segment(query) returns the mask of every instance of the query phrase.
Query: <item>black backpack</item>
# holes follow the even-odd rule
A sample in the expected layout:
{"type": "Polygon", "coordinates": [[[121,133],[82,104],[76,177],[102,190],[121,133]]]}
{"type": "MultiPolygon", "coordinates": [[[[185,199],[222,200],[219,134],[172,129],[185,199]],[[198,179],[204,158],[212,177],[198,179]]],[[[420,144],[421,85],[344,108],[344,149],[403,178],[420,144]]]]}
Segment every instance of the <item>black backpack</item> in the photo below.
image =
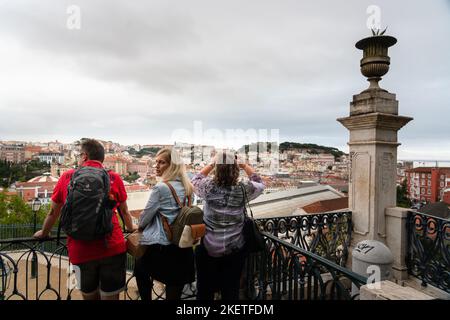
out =
{"type": "Polygon", "coordinates": [[[93,240],[102,239],[111,234],[113,229],[112,221],[113,209],[116,202],[109,200],[110,184],[110,180],[108,172],[102,168],[97,168],[84,166],[74,172],[68,187],[68,194],[64,205],[62,211],[60,222],[60,228],[68,235],[77,240],[93,240]]]}

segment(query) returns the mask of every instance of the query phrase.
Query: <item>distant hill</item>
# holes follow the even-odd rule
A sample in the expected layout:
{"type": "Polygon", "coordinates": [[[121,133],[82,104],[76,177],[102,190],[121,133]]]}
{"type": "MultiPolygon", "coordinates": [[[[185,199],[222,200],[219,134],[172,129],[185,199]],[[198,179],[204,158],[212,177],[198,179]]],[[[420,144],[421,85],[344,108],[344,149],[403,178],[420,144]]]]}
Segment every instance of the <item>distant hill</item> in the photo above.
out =
{"type": "MultiPolygon", "coordinates": [[[[336,158],[338,158],[345,154],[345,153],[336,148],[307,143],[288,142],[284,142],[279,145],[279,152],[281,153],[285,151],[297,149],[298,150],[305,150],[309,153],[313,154],[326,153],[332,154],[336,158]]],[[[255,148],[257,152],[270,151],[271,147],[271,142],[266,142],[267,148],[266,150],[259,150],[263,143],[259,142],[257,143],[253,143],[249,145],[245,145],[238,149],[239,152],[249,152],[250,147],[255,148]]]]}
{"type": "Polygon", "coordinates": [[[288,142],[284,142],[280,144],[279,148],[280,152],[283,152],[287,150],[297,149],[302,150],[306,150],[310,153],[316,154],[319,153],[328,153],[332,154],[336,158],[343,156],[345,153],[336,148],[332,147],[323,146],[315,144],[304,143],[288,142]]]}
{"type": "Polygon", "coordinates": [[[129,154],[134,156],[138,158],[140,158],[145,155],[155,156],[157,153],[161,148],[154,147],[148,148],[143,148],[138,151],[136,151],[133,147],[129,147],[127,151],[129,152],[129,154]]]}

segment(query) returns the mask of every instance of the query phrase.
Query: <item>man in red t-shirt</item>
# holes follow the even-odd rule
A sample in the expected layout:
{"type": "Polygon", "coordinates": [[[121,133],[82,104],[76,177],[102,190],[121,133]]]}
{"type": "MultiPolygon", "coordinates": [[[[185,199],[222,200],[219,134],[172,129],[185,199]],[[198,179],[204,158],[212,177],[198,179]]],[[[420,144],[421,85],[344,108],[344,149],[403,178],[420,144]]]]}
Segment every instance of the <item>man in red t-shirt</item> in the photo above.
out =
{"type": "MultiPolygon", "coordinates": [[[[98,299],[109,300],[115,300],[119,298],[119,293],[124,290],[126,278],[126,243],[116,214],[112,215],[113,231],[106,239],[102,239],[89,241],[83,240],[76,240],[68,236],[67,245],[70,262],[79,267],[81,292],[85,300],[94,300],[98,299]]],[[[75,170],[69,170],[61,176],[53,192],[51,209],[44,222],[43,228],[35,233],[34,238],[46,238],[59,217],[68,193],[68,186],[75,170]]],[[[117,173],[110,171],[110,198],[115,200],[117,204],[113,211],[119,208],[124,220],[126,228],[130,231],[136,230],[137,226],[133,224],[126,202],[127,196],[122,179],[117,173]]],[[[79,166],[88,166],[98,168],[103,168],[104,154],[104,148],[99,142],[93,139],[87,139],[82,142],[79,162],[79,166]]]]}

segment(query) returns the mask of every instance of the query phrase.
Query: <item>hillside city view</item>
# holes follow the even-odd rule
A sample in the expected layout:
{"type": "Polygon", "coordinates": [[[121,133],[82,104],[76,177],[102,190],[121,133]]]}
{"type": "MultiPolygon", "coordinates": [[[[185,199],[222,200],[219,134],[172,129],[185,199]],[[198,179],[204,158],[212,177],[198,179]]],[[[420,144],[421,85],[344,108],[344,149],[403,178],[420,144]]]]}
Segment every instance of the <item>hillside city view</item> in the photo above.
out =
{"type": "MultiPolygon", "coordinates": [[[[261,142],[248,145],[232,151],[243,156],[249,163],[254,164],[257,171],[261,176],[266,186],[265,193],[296,189],[303,186],[326,185],[336,190],[336,198],[348,198],[349,155],[335,148],[304,143],[283,142],[275,149],[276,155],[271,152],[270,143],[261,142]]],[[[1,181],[1,190],[11,196],[16,195],[27,203],[38,197],[44,204],[48,204],[59,177],[66,171],[77,167],[77,161],[80,151],[80,140],[70,143],[50,142],[0,141],[1,181]],[[37,169],[21,172],[30,164],[35,164],[37,169]]],[[[152,144],[142,145],[137,144],[126,146],[110,141],[101,141],[106,151],[104,164],[105,168],[115,171],[125,180],[127,193],[148,192],[157,182],[154,163],[156,154],[161,148],[174,146],[180,151],[188,172],[191,176],[213,160],[213,155],[217,148],[213,146],[195,145],[180,143],[173,145],[152,144]]],[[[398,205],[405,207],[420,207],[426,204],[442,201],[450,204],[450,161],[418,161],[397,161],[397,172],[396,183],[398,191],[398,205]],[[417,188],[413,186],[414,177],[422,172],[429,179],[417,188]],[[436,180],[430,178],[432,170],[440,172],[436,180]]],[[[348,208],[348,201],[344,200],[337,209],[348,208]]]]}

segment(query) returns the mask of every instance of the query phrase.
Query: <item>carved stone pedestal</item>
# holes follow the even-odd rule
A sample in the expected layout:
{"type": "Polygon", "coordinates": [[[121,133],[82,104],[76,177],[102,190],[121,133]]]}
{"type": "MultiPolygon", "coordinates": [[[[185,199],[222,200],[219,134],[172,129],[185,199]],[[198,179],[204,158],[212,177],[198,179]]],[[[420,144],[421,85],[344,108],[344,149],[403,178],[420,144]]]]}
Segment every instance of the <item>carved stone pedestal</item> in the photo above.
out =
{"type": "Polygon", "coordinates": [[[377,240],[383,242],[386,235],[385,216],[385,208],[396,207],[396,170],[398,141],[397,136],[398,130],[413,119],[397,115],[398,103],[394,94],[381,92],[382,100],[378,89],[371,92],[365,92],[354,96],[349,117],[337,119],[350,131],[350,142],[349,140],[351,162],[349,188],[349,206],[351,210],[354,223],[354,235],[353,244],[365,239],[377,240]]]}

